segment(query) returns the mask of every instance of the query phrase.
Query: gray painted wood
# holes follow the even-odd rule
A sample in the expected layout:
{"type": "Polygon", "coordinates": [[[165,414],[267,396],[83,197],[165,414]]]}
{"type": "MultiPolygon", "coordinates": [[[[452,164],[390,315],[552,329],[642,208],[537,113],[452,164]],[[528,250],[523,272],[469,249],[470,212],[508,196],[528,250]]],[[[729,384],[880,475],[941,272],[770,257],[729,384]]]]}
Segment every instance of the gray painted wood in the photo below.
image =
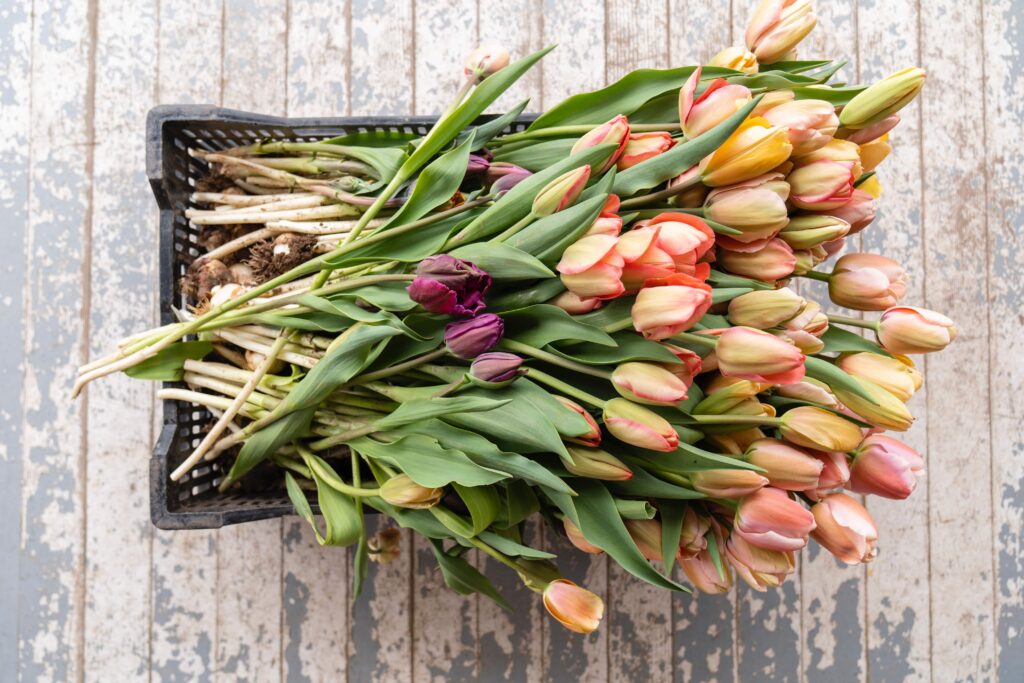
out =
{"type": "MultiPolygon", "coordinates": [[[[895,256],[913,273],[909,298],[951,314],[962,334],[950,351],[922,366],[928,382],[912,405],[919,420],[906,439],[926,453],[930,473],[910,502],[867,501],[882,533],[881,555],[867,570],[842,568],[816,548],[803,555],[799,576],[776,593],[664,598],[600,558],[573,556],[566,573],[606,598],[608,618],[603,630],[584,639],[570,634],[547,618],[534,595],[494,562],[477,561],[519,609],[511,618],[485,600],[445,592],[426,545],[404,533],[399,561],[372,565],[364,594],[350,604],[348,552],[320,549],[306,527],[291,519],[211,532],[159,532],[148,526],[146,466],[154,416],[151,387],[112,377],[96,385],[76,404],[66,400],[74,366],[155,318],[154,211],[142,172],[141,120],[154,102],[205,102],[288,115],[435,112],[458,84],[460,59],[476,42],[501,42],[520,54],[557,41],[559,49],[493,108],[498,111],[531,96],[535,107],[550,106],[569,93],[599,86],[633,67],[691,63],[741,39],[748,2],[516,0],[498,5],[479,0],[172,2],[25,0],[0,8],[0,324],[3,354],[0,375],[0,680],[700,681],[1014,680],[1024,665],[1024,442],[1021,225],[1020,201],[1024,2],[1009,0],[978,3],[859,0],[819,3],[821,26],[804,52],[846,53],[850,80],[872,80],[913,62],[930,71],[922,103],[907,109],[881,176],[886,191],[878,223],[851,246],[895,256]]],[[[568,550],[559,535],[534,525],[530,533],[554,551],[568,550]]]]}

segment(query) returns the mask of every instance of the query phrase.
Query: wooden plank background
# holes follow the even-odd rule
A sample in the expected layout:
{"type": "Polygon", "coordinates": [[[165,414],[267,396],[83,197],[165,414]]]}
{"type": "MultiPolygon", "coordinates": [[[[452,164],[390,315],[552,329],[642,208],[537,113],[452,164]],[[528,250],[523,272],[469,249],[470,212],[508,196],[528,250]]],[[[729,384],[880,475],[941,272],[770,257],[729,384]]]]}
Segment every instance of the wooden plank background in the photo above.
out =
{"type": "MultiPolygon", "coordinates": [[[[483,558],[476,558],[520,608],[510,619],[485,600],[444,591],[426,544],[406,534],[400,561],[372,567],[365,593],[350,604],[347,551],[319,548],[308,529],[294,519],[267,521],[215,531],[161,532],[149,525],[147,460],[157,418],[151,386],[116,377],[94,384],[77,403],[67,399],[75,366],[155,319],[155,210],[144,175],[144,116],[157,103],[203,102],[280,115],[429,114],[441,109],[456,86],[462,57],[479,42],[502,42],[519,55],[554,42],[560,47],[498,104],[498,108],[528,96],[543,108],[578,90],[596,88],[636,67],[666,67],[699,61],[742,39],[748,0],[112,0],[7,0],[0,13],[0,400],[0,680],[307,681],[1020,681],[1024,667],[1024,354],[1021,178],[1024,162],[1023,0],[818,0],[820,23],[803,54],[847,58],[846,78],[868,81],[915,62],[930,72],[923,98],[907,110],[882,175],[886,190],[880,217],[860,245],[903,260],[914,277],[909,298],[955,318],[962,334],[949,351],[924,364],[928,388],[913,399],[918,421],[908,438],[929,460],[926,482],[909,502],[869,501],[883,535],[880,557],[866,568],[844,568],[815,548],[803,555],[799,574],[780,591],[760,594],[744,589],[726,597],[672,597],[638,583],[601,557],[574,557],[565,572],[604,596],[609,611],[601,631],[582,639],[550,622],[531,594],[483,558]]],[[[531,533],[554,551],[565,547],[536,526],[531,533]]]]}

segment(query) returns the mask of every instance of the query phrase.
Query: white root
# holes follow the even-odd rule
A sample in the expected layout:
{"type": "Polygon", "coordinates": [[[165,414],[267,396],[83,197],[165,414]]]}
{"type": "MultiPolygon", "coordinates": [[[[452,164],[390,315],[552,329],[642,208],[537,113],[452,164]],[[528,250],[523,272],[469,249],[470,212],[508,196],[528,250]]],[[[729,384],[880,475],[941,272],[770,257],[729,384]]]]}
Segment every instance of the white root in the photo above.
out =
{"type": "Polygon", "coordinates": [[[192,225],[222,225],[264,223],[274,221],[289,220],[302,221],[355,216],[359,214],[359,210],[355,207],[345,204],[333,204],[325,206],[317,206],[309,208],[261,212],[252,210],[235,212],[207,212],[190,219],[192,225]]]}

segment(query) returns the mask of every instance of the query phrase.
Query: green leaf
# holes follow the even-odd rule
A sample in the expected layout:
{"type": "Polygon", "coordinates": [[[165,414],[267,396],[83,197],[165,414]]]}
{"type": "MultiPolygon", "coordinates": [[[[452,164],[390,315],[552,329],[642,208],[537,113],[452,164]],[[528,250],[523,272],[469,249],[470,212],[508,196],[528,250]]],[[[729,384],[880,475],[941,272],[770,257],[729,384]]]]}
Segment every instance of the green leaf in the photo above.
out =
{"type": "Polygon", "coordinates": [[[518,119],[529,103],[529,98],[519,103],[508,112],[479,125],[464,131],[456,138],[456,142],[461,144],[465,140],[472,136],[471,151],[476,151],[483,148],[495,136],[499,134],[518,119]]]}
{"type": "Polygon", "coordinates": [[[645,361],[670,364],[680,364],[679,359],[662,345],[656,342],[648,340],[633,332],[618,332],[611,335],[616,346],[599,345],[587,342],[548,346],[546,350],[566,358],[589,365],[617,365],[622,362],[635,361],[645,361]]]}
{"type": "Polygon", "coordinates": [[[721,550],[718,546],[717,538],[714,531],[708,531],[705,535],[707,542],[707,548],[720,579],[725,580],[725,569],[721,555],[721,550]]]}
{"type": "Polygon", "coordinates": [[[328,299],[343,298],[365,301],[375,307],[392,312],[405,312],[414,308],[418,305],[410,299],[407,290],[407,282],[386,282],[377,284],[368,285],[329,296],[328,299]]]}
{"type": "Polygon", "coordinates": [[[705,498],[703,494],[693,490],[663,481],[643,468],[650,465],[641,458],[621,457],[633,469],[633,476],[630,480],[619,482],[610,482],[610,490],[626,495],[672,500],[689,500],[705,498]]]}
{"type": "Polygon", "coordinates": [[[623,519],[644,520],[649,520],[654,518],[656,511],[654,507],[648,502],[644,500],[634,500],[615,498],[614,503],[617,511],[623,519]]]}
{"type": "Polygon", "coordinates": [[[439,488],[454,482],[467,486],[481,486],[494,483],[509,477],[507,473],[477,465],[462,451],[445,448],[434,438],[413,434],[388,442],[384,442],[365,437],[352,440],[349,445],[363,455],[395,465],[421,486],[439,488]]]}
{"type": "Polygon", "coordinates": [[[476,536],[488,528],[497,517],[502,503],[494,486],[488,486],[468,487],[455,483],[453,487],[468,509],[472,523],[471,535],[476,536]]]}
{"type": "Polygon", "coordinates": [[[833,325],[828,328],[820,338],[824,343],[823,352],[830,353],[863,352],[874,353],[892,357],[889,353],[876,343],[849,331],[833,325]]]}
{"type": "Polygon", "coordinates": [[[682,173],[719,148],[740,125],[761,100],[760,95],[713,128],[697,137],[623,171],[617,175],[613,189],[614,193],[624,197],[632,196],[642,191],[650,189],[682,173]]]}
{"type": "Polygon", "coordinates": [[[659,502],[658,509],[660,517],[662,533],[662,553],[664,565],[664,575],[671,577],[674,564],[679,548],[685,514],[687,507],[682,504],[671,502],[659,502]]]}
{"type": "MultiPolygon", "coordinates": [[[[347,546],[353,544],[363,536],[363,518],[353,498],[336,490],[320,477],[315,469],[311,468],[311,473],[317,485],[318,502],[321,514],[324,518],[326,529],[323,539],[317,534],[318,540],[323,545],[347,546]]],[[[338,476],[326,462],[321,461],[321,465],[329,475],[338,476]]]]}
{"type": "Polygon", "coordinates": [[[805,359],[805,367],[806,375],[825,383],[834,391],[841,389],[857,395],[874,405],[878,405],[874,399],[856,379],[827,360],[807,355],[805,359]]]}
{"type": "Polygon", "coordinates": [[[501,313],[505,311],[523,308],[531,305],[548,301],[566,290],[563,284],[559,278],[548,278],[528,287],[518,287],[511,291],[507,291],[488,297],[489,309],[495,312],[501,313]]]}
{"type": "Polygon", "coordinates": [[[653,98],[647,102],[629,116],[630,125],[643,124],[675,124],[675,131],[678,131],[679,115],[679,91],[670,91],[653,98]]]}
{"type": "Polygon", "coordinates": [[[824,67],[832,63],[832,60],[818,59],[820,60],[790,60],[775,62],[770,65],[770,69],[774,71],[782,71],[792,73],[800,73],[824,67]]]}
{"type": "Polygon", "coordinates": [[[491,599],[500,606],[512,613],[512,608],[494,587],[491,581],[461,557],[452,555],[444,551],[443,545],[440,541],[432,540],[432,549],[440,567],[446,585],[453,590],[463,595],[470,595],[474,593],[480,593],[491,599]]]}
{"type": "Polygon", "coordinates": [[[325,144],[379,148],[398,148],[402,148],[407,143],[420,137],[419,133],[403,130],[386,129],[384,130],[368,130],[355,132],[329,139],[324,141],[325,144]]]}
{"type": "Polygon", "coordinates": [[[276,451],[296,438],[308,432],[316,408],[306,408],[286,415],[258,431],[244,443],[227,476],[231,481],[236,481],[276,451]]]}
{"type": "Polygon", "coordinates": [[[754,291],[753,288],[742,287],[744,288],[714,288],[712,291],[712,303],[717,304],[727,302],[741,295],[754,291]]]}
{"type": "Polygon", "coordinates": [[[774,284],[740,276],[734,275],[711,269],[708,281],[719,287],[740,288],[749,288],[759,290],[765,290],[774,289],[774,284]]]}
{"type": "Polygon", "coordinates": [[[532,255],[539,256],[548,252],[558,252],[548,260],[552,264],[558,261],[567,246],[577,240],[590,226],[599,215],[607,197],[604,195],[580,202],[564,210],[539,219],[508,239],[506,243],[532,255]]]}
{"type": "Polygon", "coordinates": [[[538,172],[568,157],[571,153],[572,148],[578,140],[578,135],[569,138],[538,141],[514,148],[511,144],[506,147],[500,147],[494,156],[495,161],[514,164],[522,167],[532,172],[538,172]]]}
{"type": "Polygon", "coordinates": [[[369,561],[369,547],[364,533],[360,538],[356,547],[356,551],[352,566],[353,570],[352,583],[352,595],[350,599],[355,600],[361,595],[362,588],[368,575],[369,561]]]}
{"type": "Polygon", "coordinates": [[[557,557],[554,554],[532,548],[523,544],[506,537],[490,531],[484,531],[477,537],[483,542],[502,553],[509,556],[513,556],[524,557],[530,559],[551,559],[557,557]]]}
{"type": "Polygon", "coordinates": [[[549,304],[538,304],[502,314],[505,324],[505,337],[540,349],[553,342],[564,340],[573,340],[586,341],[605,346],[615,346],[616,342],[609,335],[598,328],[587,324],[572,316],[562,309],[549,304]]]}
{"type": "Polygon", "coordinates": [[[797,99],[818,99],[826,101],[836,106],[842,106],[847,104],[857,95],[864,91],[867,86],[838,87],[814,86],[795,87],[792,89],[797,99]]]}
{"type": "Polygon", "coordinates": [[[872,177],[876,175],[876,171],[869,171],[864,173],[853,182],[853,187],[857,188],[872,177]]]}
{"type": "Polygon", "coordinates": [[[161,350],[155,355],[136,365],[125,370],[125,374],[131,378],[171,382],[181,381],[184,372],[183,365],[186,360],[197,360],[204,357],[212,351],[212,343],[205,341],[187,341],[175,343],[161,350]]]}
{"type": "Polygon", "coordinates": [[[297,315],[283,315],[275,313],[266,313],[257,315],[253,318],[254,322],[274,327],[316,332],[325,332],[336,334],[352,326],[352,321],[343,317],[318,311],[297,315]]]}
{"type": "Polygon", "coordinates": [[[502,506],[493,527],[500,529],[508,529],[517,525],[539,510],[539,502],[531,486],[526,480],[516,478],[500,484],[501,489],[501,498],[502,506]]]}
{"type": "Polygon", "coordinates": [[[416,180],[414,188],[407,200],[380,230],[386,230],[391,227],[415,221],[450,200],[457,191],[465,177],[473,138],[471,134],[466,140],[456,147],[442,155],[425,167],[416,180]]]}
{"type": "Polygon", "coordinates": [[[457,214],[410,232],[406,232],[381,241],[355,248],[348,253],[326,262],[329,266],[336,267],[350,264],[380,261],[399,261],[403,263],[415,263],[439,252],[455,229],[471,220],[473,215],[480,213],[480,209],[474,209],[463,213],[457,214]]]}
{"type": "Polygon", "coordinates": [[[508,243],[496,242],[479,242],[464,245],[450,252],[450,255],[472,262],[484,270],[495,280],[534,280],[544,278],[552,278],[555,274],[536,257],[508,243]]]}
{"type": "Polygon", "coordinates": [[[510,400],[497,400],[485,397],[463,395],[452,397],[440,397],[424,399],[415,399],[403,403],[392,413],[376,421],[373,426],[379,431],[389,431],[399,427],[438,417],[455,413],[474,412],[486,412],[507,404],[510,400]]]}

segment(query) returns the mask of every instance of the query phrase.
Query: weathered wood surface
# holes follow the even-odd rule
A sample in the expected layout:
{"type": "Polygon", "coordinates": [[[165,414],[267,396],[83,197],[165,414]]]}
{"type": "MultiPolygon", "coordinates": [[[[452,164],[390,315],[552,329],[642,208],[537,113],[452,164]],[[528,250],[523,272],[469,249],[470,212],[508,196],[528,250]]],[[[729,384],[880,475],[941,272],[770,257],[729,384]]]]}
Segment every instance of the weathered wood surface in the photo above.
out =
{"type": "MultiPolygon", "coordinates": [[[[907,110],[882,174],[886,189],[881,216],[858,246],[900,259],[914,275],[909,299],[947,312],[959,323],[961,339],[935,362],[923,364],[928,388],[913,400],[918,422],[907,437],[930,461],[926,482],[909,502],[868,501],[883,534],[882,553],[867,569],[846,569],[815,549],[804,555],[799,574],[778,593],[666,598],[599,558],[579,557],[566,563],[567,574],[603,595],[610,610],[603,629],[586,639],[571,635],[546,618],[535,599],[490,561],[476,559],[520,609],[510,618],[484,600],[444,591],[427,546],[404,534],[400,561],[372,566],[363,596],[349,604],[348,552],[320,549],[306,528],[290,518],[217,531],[161,532],[149,526],[146,463],[156,417],[151,387],[113,377],[96,384],[75,404],[67,399],[74,366],[155,319],[155,213],[142,169],[144,113],[155,103],[202,102],[286,115],[433,113],[455,86],[460,58],[479,42],[502,42],[520,54],[554,42],[560,48],[499,103],[499,109],[531,96],[535,109],[638,68],[696,62],[741,39],[748,2],[545,0],[221,0],[12,0],[0,8],[0,284],[0,558],[0,680],[578,681],[1018,681],[1024,668],[1024,354],[1021,225],[1024,2],[1012,0],[961,3],[950,0],[819,0],[821,23],[805,52],[847,57],[846,78],[868,81],[915,62],[930,72],[923,100],[907,110]]],[[[531,532],[553,551],[565,543],[537,526],[531,532]]]]}

